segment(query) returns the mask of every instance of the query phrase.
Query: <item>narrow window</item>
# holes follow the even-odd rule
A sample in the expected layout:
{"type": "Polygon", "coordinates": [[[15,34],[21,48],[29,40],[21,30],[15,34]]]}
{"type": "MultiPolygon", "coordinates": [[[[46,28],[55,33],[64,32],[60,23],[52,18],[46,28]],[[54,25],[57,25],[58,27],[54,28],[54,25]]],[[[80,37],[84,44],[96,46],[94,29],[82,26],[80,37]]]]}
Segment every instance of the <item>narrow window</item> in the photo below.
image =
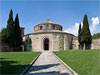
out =
{"type": "Polygon", "coordinates": [[[42,30],[42,26],[40,26],[40,30],[42,30]]]}
{"type": "Polygon", "coordinates": [[[55,29],[55,26],[53,24],[52,29],[55,29]]]}
{"type": "Polygon", "coordinates": [[[46,29],[49,29],[49,27],[50,26],[46,25],[46,29]]]}

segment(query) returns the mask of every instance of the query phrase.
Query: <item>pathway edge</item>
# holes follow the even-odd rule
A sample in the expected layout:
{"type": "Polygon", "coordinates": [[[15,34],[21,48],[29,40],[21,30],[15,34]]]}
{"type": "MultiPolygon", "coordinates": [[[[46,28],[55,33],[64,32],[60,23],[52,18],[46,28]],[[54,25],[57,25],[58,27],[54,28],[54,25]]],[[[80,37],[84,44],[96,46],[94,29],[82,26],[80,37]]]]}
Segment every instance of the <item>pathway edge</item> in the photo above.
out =
{"type": "Polygon", "coordinates": [[[64,66],[74,75],[78,75],[78,73],[77,73],[66,64],[55,54],[52,52],[55,57],[60,61],[61,61],[64,66]]]}
{"type": "Polygon", "coordinates": [[[40,52],[37,57],[31,62],[29,66],[28,65],[20,75],[24,75],[30,68],[35,62],[41,54],[40,52]]]}

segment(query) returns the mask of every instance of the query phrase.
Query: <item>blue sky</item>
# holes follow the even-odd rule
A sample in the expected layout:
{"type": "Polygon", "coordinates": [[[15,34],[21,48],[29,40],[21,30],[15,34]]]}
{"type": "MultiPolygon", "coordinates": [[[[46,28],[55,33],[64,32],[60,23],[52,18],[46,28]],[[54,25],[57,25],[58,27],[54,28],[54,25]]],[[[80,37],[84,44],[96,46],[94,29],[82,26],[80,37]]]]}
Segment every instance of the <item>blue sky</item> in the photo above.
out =
{"type": "Polygon", "coordinates": [[[9,14],[11,8],[13,11],[13,17],[15,20],[15,16],[17,12],[19,15],[20,25],[21,27],[25,27],[25,34],[34,32],[34,31],[33,27],[38,24],[47,20],[48,19],[49,19],[54,22],[58,24],[61,24],[63,27],[63,31],[71,33],[77,35],[78,27],[79,23],[83,21],[84,14],[87,14],[88,15],[88,19],[91,31],[92,34],[100,32],[100,13],[99,15],[100,11],[100,1],[98,0],[0,0],[0,30],[4,27],[6,27],[9,14]]]}

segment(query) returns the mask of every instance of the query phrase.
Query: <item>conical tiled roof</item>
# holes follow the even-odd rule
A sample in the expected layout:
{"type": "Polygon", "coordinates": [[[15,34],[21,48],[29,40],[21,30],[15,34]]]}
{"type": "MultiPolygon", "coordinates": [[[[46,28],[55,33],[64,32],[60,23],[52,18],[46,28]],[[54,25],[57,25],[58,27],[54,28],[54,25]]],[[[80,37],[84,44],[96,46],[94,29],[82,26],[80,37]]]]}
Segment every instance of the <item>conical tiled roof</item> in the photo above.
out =
{"type": "Polygon", "coordinates": [[[48,19],[46,21],[41,23],[34,26],[34,30],[35,32],[40,31],[55,30],[59,30],[62,31],[62,26],[59,24],[57,24],[53,22],[48,19]]]}
{"type": "Polygon", "coordinates": [[[44,22],[39,24],[46,24],[50,23],[53,24],[57,24],[53,22],[48,19],[44,22]]]}

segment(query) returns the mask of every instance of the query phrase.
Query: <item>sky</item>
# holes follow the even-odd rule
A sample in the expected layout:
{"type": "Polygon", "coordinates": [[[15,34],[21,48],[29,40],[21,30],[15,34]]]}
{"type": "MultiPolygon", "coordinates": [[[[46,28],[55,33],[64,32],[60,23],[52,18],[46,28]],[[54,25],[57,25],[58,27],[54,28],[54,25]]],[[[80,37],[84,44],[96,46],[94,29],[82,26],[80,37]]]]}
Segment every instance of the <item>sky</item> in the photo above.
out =
{"type": "Polygon", "coordinates": [[[100,31],[100,0],[0,0],[0,31],[7,26],[7,22],[9,15],[10,10],[12,9],[13,11],[13,18],[14,20],[17,13],[18,13],[19,16],[20,26],[25,28],[25,34],[31,33],[34,32],[34,26],[42,22],[44,22],[48,19],[49,19],[53,22],[54,22],[63,26],[63,31],[69,33],[71,33],[77,36],[78,34],[78,30],[80,22],[82,25],[83,18],[86,13],[88,17],[89,27],[90,25],[91,34],[99,33],[100,31]]]}

